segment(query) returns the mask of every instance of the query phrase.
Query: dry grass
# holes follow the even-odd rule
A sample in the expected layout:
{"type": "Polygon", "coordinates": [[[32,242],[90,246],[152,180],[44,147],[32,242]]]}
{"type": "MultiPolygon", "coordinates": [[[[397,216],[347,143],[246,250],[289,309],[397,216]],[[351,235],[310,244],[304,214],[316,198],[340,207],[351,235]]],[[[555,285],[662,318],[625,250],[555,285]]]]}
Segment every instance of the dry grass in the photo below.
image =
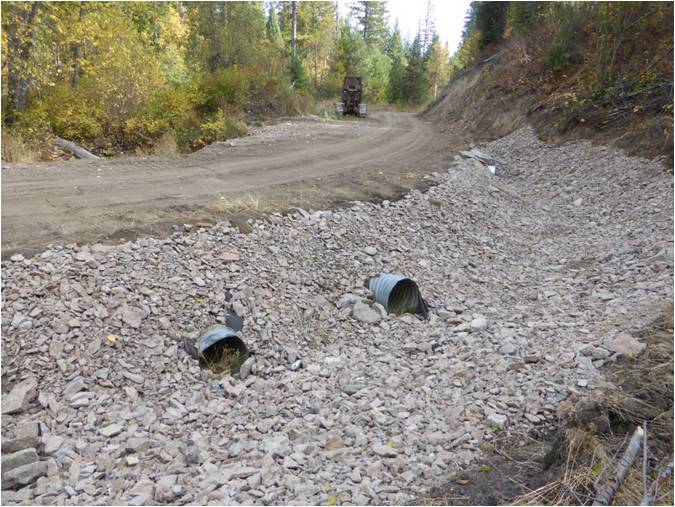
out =
{"type": "MultiPolygon", "coordinates": [[[[673,455],[673,306],[669,303],[661,312],[659,317],[638,336],[649,346],[639,357],[623,359],[608,372],[610,383],[594,395],[594,399],[579,402],[552,450],[557,456],[552,459],[561,465],[561,470],[554,481],[516,499],[514,503],[518,505],[584,505],[593,503],[599,485],[614,473],[615,467],[636,427],[640,425],[647,428],[649,456],[647,468],[643,474],[642,452],[629,471],[624,482],[612,501],[612,505],[639,505],[645,493],[643,477],[645,472],[649,486],[673,455]]],[[[673,505],[673,482],[672,477],[660,485],[655,505],[673,505]]]]}
{"type": "Polygon", "coordinates": [[[202,360],[205,367],[216,373],[220,373],[231,372],[233,367],[239,362],[240,355],[239,351],[231,348],[224,347],[218,351],[218,357],[212,357],[208,358],[202,355],[202,360]]]}
{"type": "Polygon", "coordinates": [[[4,131],[2,134],[2,160],[11,163],[30,163],[40,160],[40,151],[31,144],[27,142],[19,135],[4,131]]]}
{"type": "Polygon", "coordinates": [[[179,153],[178,146],[174,135],[172,131],[167,131],[161,136],[155,145],[153,149],[154,154],[158,156],[174,156],[179,153]]]}
{"type": "Polygon", "coordinates": [[[216,211],[227,214],[231,213],[250,212],[254,211],[257,212],[264,210],[264,201],[258,192],[248,192],[241,196],[230,198],[221,195],[210,207],[216,211]]]}
{"type": "Polygon", "coordinates": [[[562,440],[565,446],[564,466],[558,479],[515,500],[514,505],[583,505],[593,501],[594,495],[594,484],[603,468],[602,462],[609,462],[605,447],[598,438],[590,432],[576,429],[567,429],[562,440]]]}
{"type": "Polygon", "coordinates": [[[220,194],[215,200],[211,202],[209,208],[214,211],[224,214],[251,214],[251,216],[263,216],[268,213],[289,210],[297,206],[303,206],[309,199],[304,192],[283,197],[279,195],[266,193],[254,192],[247,192],[240,195],[229,196],[220,194]]]}

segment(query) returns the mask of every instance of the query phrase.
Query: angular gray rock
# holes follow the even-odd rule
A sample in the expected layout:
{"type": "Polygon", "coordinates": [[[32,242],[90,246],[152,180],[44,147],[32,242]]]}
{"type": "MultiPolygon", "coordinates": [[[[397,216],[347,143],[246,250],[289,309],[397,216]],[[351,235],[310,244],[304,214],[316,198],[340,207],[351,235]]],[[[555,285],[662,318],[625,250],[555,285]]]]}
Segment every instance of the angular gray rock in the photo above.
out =
{"type": "Polygon", "coordinates": [[[39,478],[47,475],[47,463],[43,462],[33,462],[2,473],[2,489],[14,489],[25,486],[34,482],[39,478]]]}
{"type": "MultiPolygon", "coordinates": [[[[167,238],[143,238],[122,244],[87,249],[96,259],[76,260],[83,247],[54,247],[29,260],[2,263],[3,386],[18,382],[26,371],[39,372],[40,396],[25,412],[3,418],[3,445],[25,446],[20,429],[26,421],[41,428],[36,450],[46,458],[48,476],[2,495],[3,503],[48,504],[321,504],[334,497],[337,504],[403,504],[457,471],[481,462],[481,441],[493,439],[499,426],[505,437],[555,422],[556,408],[574,392],[583,395],[606,381],[601,365],[618,353],[607,348],[607,322],[634,337],[652,321],[653,302],[673,300],[672,262],[668,262],[673,230],[672,173],[654,161],[629,157],[590,143],[543,144],[530,129],[522,129],[479,148],[498,160],[499,178],[490,175],[482,162],[458,161],[447,171],[428,175],[426,187],[390,203],[355,202],[331,214],[281,215],[247,222],[245,235],[227,223],[186,228],[167,238]],[[255,369],[238,377],[206,370],[178,348],[181,340],[195,341],[205,327],[226,321],[234,305],[248,313],[243,338],[256,355],[255,369]],[[387,270],[415,278],[432,309],[426,322],[412,315],[388,316],[372,300],[363,280],[387,270]],[[385,317],[372,326],[354,318],[351,310],[359,303],[385,317]],[[123,306],[137,309],[137,328],[122,320],[123,306]],[[199,449],[199,459],[185,463],[184,445],[199,449]],[[487,317],[498,325],[471,329],[471,320],[487,317]],[[96,430],[116,424],[120,433],[108,438],[96,430]],[[301,359],[305,367],[292,371],[292,359],[301,359]],[[369,244],[378,250],[373,257],[363,251],[369,244]]],[[[304,141],[315,124],[309,119],[273,127],[304,141]]],[[[28,468],[23,483],[42,472],[34,455],[28,468]]],[[[361,130],[363,122],[339,122],[330,128],[361,130]]],[[[208,158],[225,146],[215,145],[194,156],[208,158]]],[[[238,143],[268,143],[252,134],[238,143]]]]}
{"type": "Polygon", "coordinates": [[[377,443],[372,446],[373,451],[379,456],[384,457],[394,457],[398,455],[398,450],[392,447],[378,443],[377,443]]]}
{"type": "Polygon", "coordinates": [[[15,385],[8,394],[2,396],[1,405],[1,414],[14,414],[23,412],[27,409],[29,404],[37,397],[38,391],[38,382],[36,377],[30,377],[15,385]]]}
{"type": "Polygon", "coordinates": [[[3,474],[15,468],[38,461],[39,457],[35,448],[30,448],[9,454],[3,454],[1,458],[1,466],[3,474]]]}
{"type": "Polygon", "coordinates": [[[54,454],[60,448],[64,441],[64,437],[57,435],[49,435],[44,438],[44,454],[48,456],[54,454]]]}
{"type": "Polygon", "coordinates": [[[515,347],[511,344],[503,344],[499,349],[499,353],[505,355],[511,355],[517,352],[517,348],[515,347]]]}
{"type": "Polygon", "coordinates": [[[84,379],[80,375],[68,383],[63,390],[63,395],[66,399],[72,396],[72,395],[81,391],[87,390],[87,385],[84,379]]]}
{"type": "Polygon", "coordinates": [[[476,318],[478,319],[473,319],[470,323],[470,327],[472,331],[481,331],[486,330],[489,326],[489,322],[487,319],[481,318],[476,318]]]}
{"type": "Polygon", "coordinates": [[[353,307],[357,303],[364,300],[362,298],[353,294],[344,294],[338,301],[336,305],[338,309],[342,309],[348,307],[353,307]]]}
{"type": "Polygon", "coordinates": [[[159,446],[160,442],[156,440],[148,438],[142,437],[131,437],[127,439],[124,445],[126,452],[133,453],[141,453],[148,450],[159,446]]]}
{"type": "Polygon", "coordinates": [[[121,317],[122,321],[130,327],[135,329],[140,327],[141,322],[145,317],[145,313],[139,308],[126,305],[122,305],[121,313],[121,317]]]}
{"type": "Polygon", "coordinates": [[[626,333],[620,333],[617,337],[607,343],[606,348],[611,351],[627,356],[640,354],[646,348],[646,344],[638,340],[631,335],[626,333]]]}
{"type": "Polygon", "coordinates": [[[494,413],[487,416],[486,420],[489,425],[493,427],[499,428],[500,430],[504,429],[506,425],[508,420],[507,416],[502,414],[494,413]]]}
{"type": "Polygon", "coordinates": [[[240,367],[239,376],[242,380],[246,379],[251,373],[254,366],[255,361],[255,357],[248,357],[240,367]]]}
{"type": "Polygon", "coordinates": [[[102,436],[110,438],[120,434],[124,430],[123,426],[119,424],[114,423],[103,427],[99,429],[99,432],[102,436]]]}
{"type": "Polygon", "coordinates": [[[366,304],[362,302],[358,302],[354,304],[352,311],[353,317],[357,320],[369,324],[374,324],[380,322],[382,319],[382,315],[376,310],[372,308],[366,304]]]}
{"type": "Polygon", "coordinates": [[[154,494],[154,498],[157,502],[162,503],[168,503],[176,497],[173,487],[176,485],[177,475],[167,475],[159,478],[155,487],[154,494]]]}
{"type": "Polygon", "coordinates": [[[38,445],[40,432],[38,423],[32,422],[22,424],[15,428],[14,433],[14,438],[7,438],[3,437],[1,447],[3,453],[11,453],[30,448],[36,448],[38,445]]]}
{"type": "Polygon", "coordinates": [[[342,386],[342,388],[343,392],[351,396],[351,395],[355,394],[364,388],[365,386],[362,384],[353,383],[349,383],[342,386]]]}

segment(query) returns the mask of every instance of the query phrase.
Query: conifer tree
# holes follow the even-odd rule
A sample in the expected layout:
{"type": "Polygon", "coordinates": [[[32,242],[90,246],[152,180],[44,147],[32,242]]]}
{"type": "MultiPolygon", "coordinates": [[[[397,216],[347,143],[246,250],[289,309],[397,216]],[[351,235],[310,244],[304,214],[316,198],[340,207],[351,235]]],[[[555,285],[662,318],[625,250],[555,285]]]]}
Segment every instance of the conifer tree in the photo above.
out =
{"type": "Polygon", "coordinates": [[[398,21],[396,21],[394,28],[387,42],[386,52],[391,60],[391,66],[389,75],[388,98],[390,102],[401,103],[405,101],[405,82],[407,62],[405,48],[401,36],[398,21]]]}
{"type": "Polygon", "coordinates": [[[269,7],[269,11],[266,26],[266,35],[269,42],[275,47],[279,49],[283,49],[283,40],[277,17],[276,8],[272,2],[269,7]]]}
{"type": "Polygon", "coordinates": [[[425,67],[425,63],[422,52],[419,32],[408,49],[407,54],[408,65],[405,74],[405,97],[406,101],[414,105],[422,104],[426,100],[427,92],[425,67]]]}
{"type": "Polygon", "coordinates": [[[368,46],[375,46],[383,49],[385,44],[388,33],[388,14],[385,2],[373,1],[358,1],[351,4],[350,8],[352,16],[360,26],[363,39],[368,46]]]}

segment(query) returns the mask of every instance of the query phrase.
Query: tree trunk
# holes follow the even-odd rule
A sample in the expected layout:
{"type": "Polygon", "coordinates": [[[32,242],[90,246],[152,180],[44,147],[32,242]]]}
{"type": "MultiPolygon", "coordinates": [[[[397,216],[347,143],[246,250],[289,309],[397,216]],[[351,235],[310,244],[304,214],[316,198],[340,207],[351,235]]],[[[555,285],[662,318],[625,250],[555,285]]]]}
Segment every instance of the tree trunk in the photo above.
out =
{"type": "Polygon", "coordinates": [[[369,21],[368,18],[369,10],[369,6],[367,2],[364,2],[364,15],[363,22],[364,32],[363,30],[364,41],[368,44],[369,21]]]}
{"type": "Polygon", "coordinates": [[[33,2],[31,9],[20,12],[21,4],[5,5],[6,9],[17,9],[16,15],[10,24],[6,27],[8,48],[7,63],[8,107],[9,114],[7,120],[9,124],[13,123],[15,114],[24,111],[27,107],[27,96],[30,83],[27,73],[28,63],[33,47],[33,22],[37,14],[40,2],[33,2]]]}
{"type": "Polygon", "coordinates": [[[84,159],[101,159],[97,156],[73,142],[58,137],[54,140],[54,144],[74,154],[77,158],[84,159]]]}
{"type": "Polygon", "coordinates": [[[315,88],[319,87],[318,86],[318,71],[319,49],[316,44],[314,47],[313,56],[313,83],[315,88]]]}
{"type": "Polygon", "coordinates": [[[634,462],[642,444],[644,432],[639,425],[632,436],[626,449],[617,466],[615,475],[602,486],[598,492],[593,505],[607,506],[620,486],[623,482],[629,469],[634,462]]]}
{"type": "Polygon", "coordinates": [[[292,1],[291,4],[292,29],[291,40],[291,44],[292,56],[295,57],[296,55],[297,33],[297,1],[292,1]]]}
{"type": "MultiPolygon", "coordinates": [[[[71,84],[72,89],[75,90],[77,87],[78,80],[81,74],[80,62],[81,54],[81,46],[82,46],[80,42],[75,42],[72,47],[72,53],[73,63],[72,65],[71,84]]],[[[81,23],[84,12],[83,5],[80,1],[79,10],[78,22],[81,23]]]]}

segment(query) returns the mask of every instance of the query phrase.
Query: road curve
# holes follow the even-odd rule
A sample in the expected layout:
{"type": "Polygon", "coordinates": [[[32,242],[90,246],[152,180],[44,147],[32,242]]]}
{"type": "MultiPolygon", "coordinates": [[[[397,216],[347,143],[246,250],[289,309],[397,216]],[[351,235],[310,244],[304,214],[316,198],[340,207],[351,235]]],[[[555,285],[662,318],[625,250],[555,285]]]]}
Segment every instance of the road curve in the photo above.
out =
{"type": "Polygon", "coordinates": [[[36,253],[50,244],[105,242],[130,239],[139,235],[162,235],[174,224],[205,222],[212,223],[231,214],[236,207],[227,204],[255,194],[257,203],[262,199],[268,209],[283,209],[289,206],[327,207],[337,202],[399,193],[415,185],[425,173],[442,168],[447,155],[434,129],[412,113],[380,112],[367,120],[353,121],[293,120],[285,124],[294,126],[295,135],[285,135],[282,127],[279,134],[241,138],[230,143],[218,143],[190,155],[175,157],[144,157],[61,162],[2,167],[2,258],[15,252],[36,253]]]}

